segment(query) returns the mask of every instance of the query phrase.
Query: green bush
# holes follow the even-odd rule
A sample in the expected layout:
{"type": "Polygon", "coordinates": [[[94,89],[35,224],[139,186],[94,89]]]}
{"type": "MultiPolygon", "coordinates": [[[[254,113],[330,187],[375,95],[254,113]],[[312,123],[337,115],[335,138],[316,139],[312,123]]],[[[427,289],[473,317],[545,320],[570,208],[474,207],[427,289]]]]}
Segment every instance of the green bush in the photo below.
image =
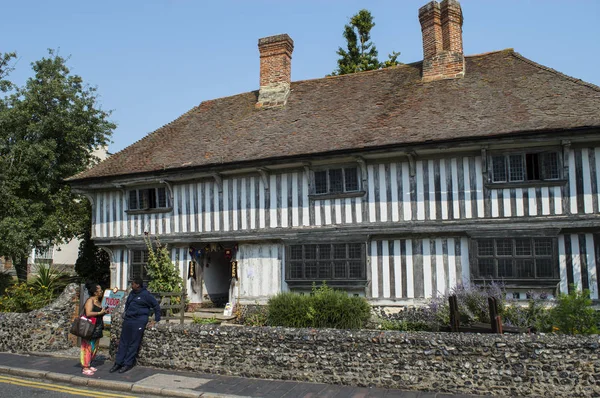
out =
{"type": "Polygon", "coordinates": [[[282,292],[269,299],[267,307],[267,324],[271,326],[281,326],[302,328],[303,327],[311,327],[312,325],[309,315],[311,311],[309,300],[310,296],[304,296],[297,293],[287,292],[282,292]]]}
{"type": "Polygon", "coordinates": [[[362,328],[366,324],[370,317],[371,308],[368,302],[363,297],[350,297],[346,292],[332,289],[324,284],[318,288],[314,287],[311,295],[302,295],[290,292],[283,292],[271,298],[268,303],[267,324],[273,326],[300,327],[323,328],[354,329],[362,328]]]}
{"type": "Polygon", "coordinates": [[[220,321],[214,317],[210,318],[202,318],[194,316],[192,322],[194,324],[220,324],[220,321]]]}
{"type": "Polygon", "coordinates": [[[0,297],[0,312],[17,312],[21,313],[28,312],[41,308],[51,303],[55,297],[52,292],[44,286],[38,289],[26,283],[20,283],[8,287],[5,291],[4,296],[0,297]]]}
{"type": "Polygon", "coordinates": [[[15,283],[15,279],[7,272],[0,272],[0,296],[3,295],[6,289],[7,288],[15,283]]]}
{"type": "Polygon", "coordinates": [[[514,303],[506,306],[503,314],[502,315],[503,323],[507,325],[523,328],[528,328],[532,327],[538,332],[542,332],[547,333],[552,331],[552,324],[551,311],[546,305],[546,301],[532,295],[532,298],[528,300],[527,306],[522,306],[518,303],[514,303]]]}
{"type": "Polygon", "coordinates": [[[433,331],[442,326],[448,326],[450,322],[450,314],[448,297],[456,294],[460,318],[461,325],[467,325],[475,322],[490,323],[488,298],[492,297],[496,298],[498,309],[498,314],[502,316],[505,310],[506,302],[506,294],[503,285],[493,281],[483,286],[478,286],[473,284],[459,285],[454,288],[446,295],[432,299],[429,304],[429,309],[433,322],[431,326],[433,331]]]}
{"type": "Polygon", "coordinates": [[[589,290],[579,291],[574,285],[570,285],[570,292],[567,294],[561,293],[558,298],[556,306],[551,311],[551,316],[555,331],[559,333],[572,335],[577,334],[598,334],[598,328],[597,326],[599,319],[598,313],[591,307],[592,303],[589,290]]]}
{"type": "Polygon", "coordinates": [[[58,297],[69,283],[79,283],[81,278],[72,276],[67,273],[59,271],[54,265],[43,265],[41,264],[37,266],[37,275],[30,281],[30,285],[34,287],[34,290],[38,291],[44,288],[51,292],[54,297],[58,297]]]}
{"type": "Polygon", "coordinates": [[[267,323],[268,311],[266,306],[260,306],[256,305],[258,306],[253,307],[253,310],[247,313],[244,319],[244,325],[251,326],[265,326],[267,323]]]}

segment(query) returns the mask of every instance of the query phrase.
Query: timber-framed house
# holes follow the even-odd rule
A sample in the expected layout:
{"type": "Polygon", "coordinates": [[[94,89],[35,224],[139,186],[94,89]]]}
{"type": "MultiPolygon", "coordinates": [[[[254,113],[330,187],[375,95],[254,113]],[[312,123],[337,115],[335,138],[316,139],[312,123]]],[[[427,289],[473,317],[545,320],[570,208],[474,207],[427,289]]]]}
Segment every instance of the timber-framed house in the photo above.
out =
{"type": "Polygon", "coordinates": [[[538,64],[510,49],[471,56],[463,56],[461,7],[457,1],[430,2],[419,10],[423,39],[424,61],[369,72],[290,82],[293,41],[287,34],[259,39],[260,90],[204,102],[125,149],[68,181],[93,202],[93,240],[111,254],[111,284],[123,289],[134,275],[146,277],[144,235],[156,236],[169,247],[186,283],[191,302],[264,302],[279,291],[307,289],[322,282],[366,297],[375,305],[404,305],[447,292],[458,284],[502,281],[512,296],[524,299],[529,291],[566,292],[570,284],[589,289],[593,299],[598,299],[599,283],[597,273],[600,244],[600,88],[538,64]]]}

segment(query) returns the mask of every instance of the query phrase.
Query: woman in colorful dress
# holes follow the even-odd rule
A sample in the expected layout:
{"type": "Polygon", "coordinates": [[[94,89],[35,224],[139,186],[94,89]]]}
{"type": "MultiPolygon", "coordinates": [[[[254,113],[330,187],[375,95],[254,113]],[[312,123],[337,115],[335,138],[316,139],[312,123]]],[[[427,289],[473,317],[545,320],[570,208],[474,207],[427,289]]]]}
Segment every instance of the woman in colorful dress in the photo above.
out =
{"type": "Polygon", "coordinates": [[[103,289],[96,282],[89,282],[85,284],[90,296],[85,303],[84,308],[86,317],[93,319],[95,318],[95,325],[94,332],[89,340],[83,339],[82,337],[81,344],[80,360],[83,369],[82,373],[88,376],[92,376],[97,369],[91,366],[98,350],[99,343],[103,330],[103,316],[107,311],[101,307],[101,302],[103,295],[103,289]]]}

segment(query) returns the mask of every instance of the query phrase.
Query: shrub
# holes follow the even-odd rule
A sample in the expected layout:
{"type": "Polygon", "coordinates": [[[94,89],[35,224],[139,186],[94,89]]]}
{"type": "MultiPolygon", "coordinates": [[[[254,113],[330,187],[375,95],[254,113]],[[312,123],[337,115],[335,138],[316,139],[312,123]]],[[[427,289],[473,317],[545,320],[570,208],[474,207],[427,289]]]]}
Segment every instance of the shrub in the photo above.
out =
{"type": "Polygon", "coordinates": [[[569,294],[561,293],[558,298],[556,306],[551,310],[551,315],[553,324],[556,328],[558,333],[567,334],[597,334],[598,330],[597,326],[599,319],[597,312],[591,307],[592,303],[589,290],[578,291],[575,285],[571,285],[569,294]]]}
{"type": "Polygon", "coordinates": [[[79,277],[73,277],[67,273],[59,271],[54,265],[45,265],[41,264],[37,266],[37,274],[30,283],[34,288],[36,290],[40,290],[44,288],[51,292],[54,297],[57,297],[66,287],[70,283],[79,282],[79,277]]]}
{"type": "Polygon", "coordinates": [[[297,293],[287,292],[282,292],[269,299],[267,307],[267,324],[271,326],[281,326],[302,328],[312,326],[309,314],[312,311],[309,302],[309,296],[304,296],[297,293]]]}
{"type": "Polygon", "coordinates": [[[21,313],[28,312],[41,308],[51,303],[54,297],[51,291],[45,287],[37,289],[26,283],[19,283],[6,288],[4,296],[0,297],[0,311],[5,312],[17,312],[21,313]]]}
{"type": "Polygon", "coordinates": [[[244,324],[248,326],[265,326],[267,323],[268,311],[266,306],[262,306],[256,305],[258,306],[253,307],[253,310],[247,313],[244,320],[244,324]]]}
{"type": "Polygon", "coordinates": [[[217,319],[213,317],[211,318],[202,318],[194,316],[192,322],[194,324],[220,324],[220,321],[217,319]]]}
{"type": "Polygon", "coordinates": [[[532,294],[526,306],[519,305],[518,302],[508,302],[502,315],[503,323],[507,325],[525,328],[533,328],[538,332],[552,332],[552,325],[551,312],[549,308],[547,308],[545,300],[543,296],[542,297],[532,294]]]}
{"type": "Polygon", "coordinates": [[[350,297],[346,292],[332,289],[324,284],[318,288],[313,286],[312,295],[302,295],[290,292],[283,292],[270,299],[268,305],[267,324],[273,326],[304,327],[350,329],[362,328],[369,321],[371,308],[368,302],[362,297],[350,297]]]}
{"type": "Polygon", "coordinates": [[[15,279],[7,272],[0,272],[0,296],[3,295],[6,289],[7,288],[15,283],[15,279]]]}
{"type": "Polygon", "coordinates": [[[441,325],[449,325],[450,319],[450,315],[448,297],[456,294],[461,324],[470,324],[475,322],[490,323],[488,298],[492,297],[496,298],[498,307],[498,314],[501,315],[504,313],[506,302],[504,287],[502,284],[493,281],[485,286],[478,286],[473,284],[463,285],[459,285],[454,288],[445,296],[436,298],[431,301],[429,306],[433,314],[433,318],[441,325]]]}

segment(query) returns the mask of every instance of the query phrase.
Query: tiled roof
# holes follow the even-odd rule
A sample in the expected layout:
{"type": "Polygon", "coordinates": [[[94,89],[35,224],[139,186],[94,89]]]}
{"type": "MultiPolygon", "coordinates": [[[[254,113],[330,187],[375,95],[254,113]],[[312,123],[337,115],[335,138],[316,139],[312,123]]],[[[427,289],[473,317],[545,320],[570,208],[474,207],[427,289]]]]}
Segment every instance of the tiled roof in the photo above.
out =
{"type": "Polygon", "coordinates": [[[422,83],[421,78],[421,63],[409,64],[375,71],[295,82],[291,86],[292,91],[285,107],[276,109],[255,109],[258,92],[251,92],[205,102],[94,167],[71,178],[76,180],[218,165],[222,164],[366,148],[474,138],[524,132],[558,130],[600,126],[600,88],[539,65],[510,50],[466,57],[466,74],[464,78],[422,83]]]}

